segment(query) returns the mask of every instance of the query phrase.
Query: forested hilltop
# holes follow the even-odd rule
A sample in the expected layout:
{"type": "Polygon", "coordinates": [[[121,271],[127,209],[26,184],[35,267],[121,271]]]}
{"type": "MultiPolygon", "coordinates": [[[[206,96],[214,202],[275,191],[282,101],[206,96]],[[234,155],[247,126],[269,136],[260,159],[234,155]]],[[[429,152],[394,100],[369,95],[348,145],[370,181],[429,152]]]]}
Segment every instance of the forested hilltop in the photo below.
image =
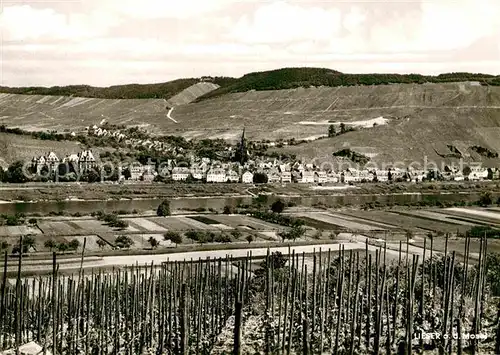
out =
{"type": "MultiPolygon", "coordinates": [[[[316,86],[327,86],[332,87],[362,85],[376,85],[406,83],[435,83],[469,81],[477,81],[484,85],[491,85],[500,86],[500,76],[477,73],[448,73],[435,76],[426,76],[418,74],[347,74],[324,68],[285,68],[268,71],[249,73],[240,78],[222,77],[214,77],[209,80],[221,87],[206,94],[197,99],[198,101],[230,93],[243,92],[251,90],[277,90],[316,86]]],[[[109,99],[140,99],[159,98],[168,99],[201,80],[197,78],[184,78],[163,83],[147,84],[137,84],[119,85],[107,87],[96,87],[85,85],[78,85],[47,87],[22,87],[18,88],[0,87],[0,93],[35,95],[68,96],[109,99]]]]}
{"type": "Polygon", "coordinates": [[[230,83],[200,97],[197,101],[200,101],[229,93],[243,92],[251,90],[276,90],[291,89],[300,87],[321,86],[327,86],[332,87],[343,86],[366,85],[403,84],[416,83],[420,84],[427,83],[436,83],[470,81],[478,81],[483,85],[500,85],[500,76],[496,76],[488,74],[474,73],[464,73],[462,72],[441,74],[437,76],[426,76],[417,74],[346,74],[325,68],[285,68],[277,70],[250,73],[230,83]]]}
{"type": "MultiPolygon", "coordinates": [[[[119,85],[107,87],[96,87],[85,85],[55,86],[53,87],[21,87],[17,88],[5,87],[0,87],[0,92],[4,93],[34,95],[62,96],[68,96],[109,99],[144,99],[159,98],[168,99],[174,96],[190,86],[197,83],[201,80],[197,78],[184,78],[162,83],[148,84],[135,84],[119,85]]],[[[229,85],[237,79],[225,77],[215,77],[210,81],[221,86],[229,85]]]]}

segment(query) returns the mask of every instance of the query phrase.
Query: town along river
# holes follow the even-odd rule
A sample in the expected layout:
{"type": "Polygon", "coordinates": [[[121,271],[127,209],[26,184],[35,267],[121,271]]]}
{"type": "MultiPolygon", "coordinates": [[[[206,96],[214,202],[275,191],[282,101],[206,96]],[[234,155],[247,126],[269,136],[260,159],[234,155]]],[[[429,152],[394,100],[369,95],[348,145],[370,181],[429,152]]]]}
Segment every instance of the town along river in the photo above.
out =
{"type": "MultiPolygon", "coordinates": [[[[387,194],[383,195],[377,194],[340,194],[309,196],[282,196],[282,200],[293,203],[298,206],[310,207],[319,206],[333,207],[348,206],[359,206],[369,203],[375,203],[401,205],[422,202],[462,202],[477,201],[482,193],[476,192],[465,192],[461,193],[415,193],[387,194]]],[[[19,213],[32,214],[36,213],[44,215],[51,213],[58,213],[63,212],[71,214],[77,213],[86,214],[100,210],[108,212],[123,210],[129,212],[135,210],[139,212],[155,210],[162,200],[158,199],[129,199],[111,200],[75,200],[53,201],[23,202],[5,202],[0,204],[0,214],[12,214],[19,213]]],[[[169,199],[173,210],[180,210],[211,209],[221,212],[225,205],[236,206],[252,205],[255,196],[242,196],[234,197],[216,196],[214,197],[181,197],[169,199]]],[[[261,202],[269,204],[281,197],[274,195],[270,195],[261,202]]],[[[495,201],[497,197],[495,193],[493,197],[495,201]]]]}

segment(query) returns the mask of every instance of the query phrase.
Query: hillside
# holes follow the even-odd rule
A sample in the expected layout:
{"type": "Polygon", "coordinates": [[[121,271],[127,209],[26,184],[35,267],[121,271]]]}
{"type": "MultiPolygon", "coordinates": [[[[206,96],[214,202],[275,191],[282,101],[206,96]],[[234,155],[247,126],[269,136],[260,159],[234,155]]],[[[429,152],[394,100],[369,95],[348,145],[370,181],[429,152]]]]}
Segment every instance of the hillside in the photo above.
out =
{"type": "Polygon", "coordinates": [[[220,84],[197,81],[172,95],[169,99],[111,99],[38,95],[0,94],[0,124],[32,130],[82,131],[85,127],[104,122],[127,125],[139,125],[157,135],[180,135],[188,138],[221,138],[231,140],[238,139],[244,126],[248,138],[256,140],[285,141],[291,139],[312,141],[297,145],[275,148],[279,152],[296,154],[305,158],[322,157],[332,160],[332,153],[348,148],[370,158],[375,162],[421,161],[425,158],[435,161],[457,161],[460,155],[467,161],[482,161],[487,164],[498,164],[498,158],[489,158],[477,150],[500,154],[500,90],[500,78],[484,74],[454,73],[430,77],[418,75],[358,75],[344,74],[328,69],[300,68],[287,68],[274,71],[249,74],[239,79],[229,79],[220,84]],[[314,140],[327,135],[329,126],[333,123],[338,131],[341,123],[356,127],[356,131],[329,138],[314,140]],[[398,82],[411,83],[382,85],[369,85],[398,82]]]}
{"type": "MultiPolygon", "coordinates": [[[[185,78],[162,83],[150,84],[137,84],[119,85],[107,87],[96,87],[85,85],[59,86],[47,88],[45,87],[24,87],[18,88],[0,87],[0,93],[52,96],[67,96],[91,98],[112,99],[144,99],[159,98],[168,99],[200,81],[198,78],[185,78]]],[[[211,81],[218,86],[225,85],[233,82],[236,79],[223,77],[216,77],[211,81]]]]}
{"type": "Polygon", "coordinates": [[[475,144],[500,154],[500,142],[497,138],[500,134],[500,87],[475,86],[465,83],[447,83],[443,84],[407,84],[327,88],[303,88],[275,91],[257,91],[229,94],[217,98],[179,107],[174,113],[179,124],[178,132],[188,137],[206,137],[237,138],[245,125],[248,138],[261,140],[312,139],[327,135],[329,125],[342,123],[358,126],[358,130],[337,136],[295,146],[286,147],[278,151],[300,155],[310,158],[321,156],[329,159],[334,151],[350,147],[370,157],[376,162],[424,160],[424,156],[435,161],[448,161],[457,159],[448,159],[452,153],[447,145],[453,146],[461,151],[465,160],[488,160],[469,150],[475,144]]]}
{"type": "Polygon", "coordinates": [[[60,157],[73,153],[77,153],[84,148],[78,142],[62,141],[43,141],[24,136],[5,133],[0,133],[0,166],[6,168],[13,162],[17,160],[29,161],[35,156],[44,155],[51,151],[55,152],[60,157]]]}
{"type": "Polygon", "coordinates": [[[285,68],[269,71],[249,73],[240,78],[221,86],[219,89],[206,94],[197,100],[200,101],[230,93],[244,92],[252,90],[276,90],[289,89],[301,87],[323,86],[334,87],[344,86],[367,85],[406,84],[415,83],[419,84],[426,83],[439,83],[473,81],[478,81],[484,85],[500,85],[500,76],[495,76],[487,74],[475,73],[451,73],[441,74],[437,76],[426,76],[418,74],[347,74],[324,68],[306,68],[285,68]]]}
{"type": "Polygon", "coordinates": [[[211,82],[201,82],[194,84],[183,90],[179,93],[167,100],[167,104],[172,107],[175,106],[187,104],[192,102],[199,97],[219,88],[220,86],[211,82]]]}

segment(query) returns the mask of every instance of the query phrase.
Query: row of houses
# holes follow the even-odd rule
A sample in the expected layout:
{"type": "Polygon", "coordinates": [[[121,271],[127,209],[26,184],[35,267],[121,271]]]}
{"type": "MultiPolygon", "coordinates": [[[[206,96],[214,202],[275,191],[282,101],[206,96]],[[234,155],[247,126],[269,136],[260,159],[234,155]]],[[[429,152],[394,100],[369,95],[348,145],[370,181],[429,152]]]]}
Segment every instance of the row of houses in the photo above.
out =
{"type": "Polygon", "coordinates": [[[50,171],[55,172],[58,167],[61,163],[67,163],[71,164],[75,168],[77,168],[80,172],[84,172],[97,166],[97,161],[93,154],[91,150],[85,150],[75,154],[68,155],[61,159],[53,152],[49,152],[45,155],[38,156],[33,158],[31,162],[31,168],[39,174],[41,173],[42,169],[46,168],[50,171]]]}
{"type": "Polygon", "coordinates": [[[123,142],[127,145],[133,148],[143,147],[155,151],[162,152],[166,153],[171,152],[178,154],[182,154],[185,150],[181,147],[175,147],[170,144],[158,140],[150,139],[131,138],[126,135],[119,130],[108,130],[104,128],[95,125],[91,127],[86,127],[87,131],[90,135],[94,135],[100,137],[109,137],[114,139],[119,142],[123,142]]]}
{"type": "MultiPolygon", "coordinates": [[[[409,181],[416,182],[435,179],[458,181],[468,180],[475,181],[500,178],[500,169],[488,169],[478,166],[472,166],[466,169],[447,168],[442,172],[427,170],[393,168],[384,170],[374,169],[356,169],[350,168],[337,172],[330,170],[324,170],[312,164],[305,164],[298,162],[284,163],[276,159],[251,160],[242,165],[238,163],[229,163],[191,156],[189,164],[178,162],[174,159],[158,165],[152,162],[144,165],[140,164],[133,164],[127,167],[128,175],[123,170],[120,178],[138,181],[153,181],[157,175],[176,181],[185,181],[190,180],[205,181],[209,183],[219,183],[232,182],[253,183],[255,174],[260,174],[259,182],[262,182],[262,175],[267,183],[315,183],[319,184],[334,183],[349,183],[397,181],[409,181]]],[[[60,163],[70,163],[82,173],[97,166],[98,162],[91,150],[85,150],[75,154],[68,155],[61,159],[53,152],[32,159],[32,167],[38,174],[45,167],[54,172],[60,163]]]]}

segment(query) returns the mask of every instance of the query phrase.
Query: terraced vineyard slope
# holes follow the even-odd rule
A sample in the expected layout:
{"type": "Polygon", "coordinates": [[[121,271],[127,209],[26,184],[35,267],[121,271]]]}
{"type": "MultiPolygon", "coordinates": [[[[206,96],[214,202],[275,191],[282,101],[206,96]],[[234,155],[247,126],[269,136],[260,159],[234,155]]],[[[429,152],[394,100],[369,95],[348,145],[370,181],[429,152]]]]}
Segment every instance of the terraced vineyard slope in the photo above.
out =
{"type": "Polygon", "coordinates": [[[0,124],[31,130],[70,130],[76,132],[105,120],[110,123],[142,126],[157,134],[181,135],[187,138],[209,138],[238,139],[244,126],[249,139],[275,141],[293,139],[312,142],[275,149],[281,152],[291,153],[309,158],[316,157],[333,160],[332,153],[347,149],[367,157],[373,162],[421,161],[425,158],[437,162],[455,162],[462,158],[468,162],[499,163],[495,155],[500,152],[500,86],[492,86],[498,78],[490,75],[458,73],[432,77],[413,75],[358,75],[344,74],[328,69],[288,69],[262,73],[253,73],[238,79],[198,83],[167,99],[106,99],[58,96],[0,94],[0,124]],[[356,130],[332,138],[318,139],[326,137],[331,124],[339,131],[342,123],[356,130]],[[385,85],[369,85],[395,82],[401,83],[385,85]],[[272,87],[281,90],[264,90],[272,87]],[[464,82],[454,82],[463,77],[464,82]]]}

